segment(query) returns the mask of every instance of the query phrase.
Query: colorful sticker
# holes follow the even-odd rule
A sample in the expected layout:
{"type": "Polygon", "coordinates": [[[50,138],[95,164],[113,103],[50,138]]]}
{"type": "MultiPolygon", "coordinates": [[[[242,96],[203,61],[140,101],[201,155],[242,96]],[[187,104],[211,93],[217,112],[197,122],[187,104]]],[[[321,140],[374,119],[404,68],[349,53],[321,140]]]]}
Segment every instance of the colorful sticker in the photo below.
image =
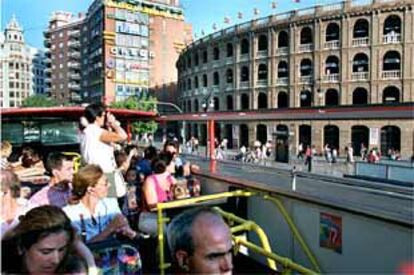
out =
{"type": "Polygon", "coordinates": [[[342,217],[326,213],[320,213],[320,246],[325,248],[330,249],[340,254],[342,253],[342,217]]]}

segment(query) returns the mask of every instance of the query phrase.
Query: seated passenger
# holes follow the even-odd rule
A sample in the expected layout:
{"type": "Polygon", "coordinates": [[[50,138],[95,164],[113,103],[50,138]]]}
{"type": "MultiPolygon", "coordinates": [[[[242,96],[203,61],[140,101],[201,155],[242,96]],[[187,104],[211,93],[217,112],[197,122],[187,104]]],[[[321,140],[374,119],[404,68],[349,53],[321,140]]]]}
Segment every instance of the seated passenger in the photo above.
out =
{"type": "Polygon", "coordinates": [[[53,205],[61,208],[67,205],[71,194],[71,184],[73,177],[73,162],[68,157],[61,153],[57,152],[53,152],[48,155],[46,163],[47,169],[51,176],[49,184],[33,195],[30,199],[30,203],[36,206],[47,205],[53,205]]]}
{"type": "Polygon", "coordinates": [[[138,173],[142,174],[144,178],[152,174],[153,170],[152,169],[151,164],[153,160],[157,155],[157,150],[155,147],[151,146],[148,147],[144,149],[144,158],[138,161],[135,166],[138,173]]]}
{"type": "Polygon", "coordinates": [[[7,141],[2,141],[1,146],[1,161],[0,159],[1,165],[1,169],[5,169],[9,168],[10,165],[8,159],[10,156],[12,152],[12,145],[7,141]]]}
{"type": "Polygon", "coordinates": [[[169,201],[173,199],[172,189],[176,182],[173,176],[171,175],[174,171],[174,167],[173,156],[168,153],[162,153],[153,160],[152,167],[154,173],[146,178],[142,187],[143,203],[143,211],[139,216],[139,220],[138,227],[140,231],[151,235],[152,236],[156,236],[157,232],[157,214],[150,211],[155,209],[158,203],[169,201]]]}
{"type": "Polygon", "coordinates": [[[36,151],[31,148],[24,148],[23,151],[21,158],[21,164],[16,166],[13,170],[20,179],[20,180],[24,180],[24,178],[43,175],[45,173],[45,169],[42,161],[39,155],[36,151]]]}
{"type": "Polygon", "coordinates": [[[72,222],[78,233],[85,242],[92,242],[105,240],[111,237],[115,234],[119,234],[127,237],[131,239],[135,238],[136,234],[129,226],[126,218],[122,215],[116,198],[107,198],[108,193],[109,183],[101,168],[96,165],[88,165],[80,169],[78,173],[74,175],[73,184],[73,202],[63,209],[72,222]]]}
{"type": "Polygon", "coordinates": [[[19,224],[14,229],[7,232],[2,240],[2,264],[1,268],[2,274],[55,274],[70,273],[76,271],[69,269],[66,263],[70,255],[75,255],[76,244],[74,231],[68,218],[61,209],[51,206],[42,206],[31,210],[22,217],[19,224]]]}
{"type": "Polygon", "coordinates": [[[192,164],[179,155],[179,143],[175,141],[167,141],[164,145],[164,152],[168,152],[174,156],[175,165],[175,169],[178,177],[181,176],[187,177],[191,175],[191,172],[196,172],[200,170],[200,168],[198,165],[192,164]]]}
{"type": "Polygon", "coordinates": [[[26,199],[20,198],[20,192],[21,188],[20,183],[16,175],[10,170],[1,170],[1,193],[0,202],[1,206],[0,208],[1,230],[1,236],[8,230],[15,227],[18,223],[19,216],[24,214],[30,209],[28,201],[26,199]]]}
{"type": "Polygon", "coordinates": [[[231,274],[233,268],[232,259],[232,243],[230,229],[219,214],[208,208],[193,208],[183,212],[174,218],[169,225],[167,231],[167,238],[174,264],[179,269],[177,273],[222,274],[231,274]]]}

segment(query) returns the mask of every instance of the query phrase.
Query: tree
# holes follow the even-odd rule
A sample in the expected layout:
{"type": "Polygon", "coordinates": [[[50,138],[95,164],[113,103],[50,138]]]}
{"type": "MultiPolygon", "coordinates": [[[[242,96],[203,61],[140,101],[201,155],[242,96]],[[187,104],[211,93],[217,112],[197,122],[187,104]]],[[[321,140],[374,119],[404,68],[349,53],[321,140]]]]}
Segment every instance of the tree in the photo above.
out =
{"type": "MultiPolygon", "coordinates": [[[[157,112],[157,99],[154,97],[148,95],[144,95],[139,97],[137,96],[132,96],[122,101],[114,102],[109,106],[112,108],[122,108],[126,109],[146,111],[157,112]]],[[[132,122],[132,131],[134,134],[153,133],[157,130],[158,124],[154,121],[147,121],[149,122],[142,121],[132,122]]]]}
{"type": "Polygon", "coordinates": [[[59,105],[57,101],[54,99],[50,97],[48,97],[44,95],[33,95],[24,99],[23,103],[22,101],[22,106],[25,107],[48,107],[57,106],[59,105]]]}

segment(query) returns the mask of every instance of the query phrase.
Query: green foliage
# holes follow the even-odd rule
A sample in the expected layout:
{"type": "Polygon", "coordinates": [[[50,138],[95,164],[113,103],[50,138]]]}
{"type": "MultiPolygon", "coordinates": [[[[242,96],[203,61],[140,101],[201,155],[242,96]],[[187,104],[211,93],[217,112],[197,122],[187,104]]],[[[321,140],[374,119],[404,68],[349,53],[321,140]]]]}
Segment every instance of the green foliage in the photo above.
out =
{"type": "MultiPolygon", "coordinates": [[[[114,102],[109,106],[112,108],[121,108],[135,110],[148,111],[153,112],[157,112],[157,99],[154,97],[148,95],[144,95],[140,97],[132,96],[122,101],[114,102]]],[[[142,121],[132,122],[132,132],[135,134],[149,133],[153,133],[158,129],[158,124],[154,121],[150,121],[146,122],[142,121]]]]}
{"type": "Polygon", "coordinates": [[[57,106],[59,105],[57,101],[54,99],[50,97],[48,97],[44,95],[33,95],[24,99],[23,103],[22,101],[22,106],[25,107],[50,107],[57,106]]]}

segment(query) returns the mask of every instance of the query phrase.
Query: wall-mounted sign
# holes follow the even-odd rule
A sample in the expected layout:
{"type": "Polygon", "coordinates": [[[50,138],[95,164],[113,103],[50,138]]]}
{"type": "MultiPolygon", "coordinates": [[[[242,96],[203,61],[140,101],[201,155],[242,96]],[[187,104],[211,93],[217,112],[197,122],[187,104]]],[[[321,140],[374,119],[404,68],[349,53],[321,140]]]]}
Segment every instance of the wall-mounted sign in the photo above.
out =
{"type": "Polygon", "coordinates": [[[149,51],[145,49],[141,49],[125,47],[111,47],[110,49],[110,53],[118,57],[122,57],[132,59],[144,60],[148,60],[149,55],[149,51]]]}
{"type": "Polygon", "coordinates": [[[146,37],[148,36],[148,27],[147,25],[143,25],[132,23],[117,21],[116,24],[116,32],[119,33],[125,33],[129,34],[138,35],[146,37]]]}
{"type": "Polygon", "coordinates": [[[321,212],[320,215],[320,239],[319,237],[320,246],[334,251],[342,255],[342,217],[326,213],[321,212]]]}

